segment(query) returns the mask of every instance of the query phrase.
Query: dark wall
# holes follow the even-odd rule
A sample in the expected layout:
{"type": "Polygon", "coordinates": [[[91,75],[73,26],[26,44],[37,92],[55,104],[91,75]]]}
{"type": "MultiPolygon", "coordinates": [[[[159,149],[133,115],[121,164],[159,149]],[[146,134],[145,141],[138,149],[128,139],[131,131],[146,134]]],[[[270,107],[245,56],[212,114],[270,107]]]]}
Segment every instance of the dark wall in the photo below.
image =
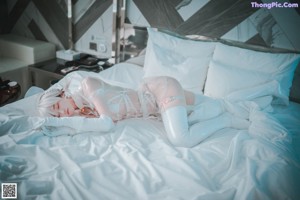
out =
{"type": "Polygon", "coordinates": [[[6,0],[0,0],[0,34],[6,33],[9,31],[7,30],[6,30],[8,19],[8,13],[6,0]]]}

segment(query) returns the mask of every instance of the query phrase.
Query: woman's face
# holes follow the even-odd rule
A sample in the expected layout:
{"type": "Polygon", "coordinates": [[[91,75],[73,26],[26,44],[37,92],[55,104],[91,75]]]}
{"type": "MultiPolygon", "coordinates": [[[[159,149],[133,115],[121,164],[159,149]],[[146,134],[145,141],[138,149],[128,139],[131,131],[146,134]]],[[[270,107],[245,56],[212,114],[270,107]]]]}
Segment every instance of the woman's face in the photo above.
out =
{"type": "Polygon", "coordinates": [[[62,96],[60,100],[52,106],[52,110],[54,114],[54,116],[59,117],[69,117],[75,115],[75,111],[77,108],[77,107],[73,99],[72,98],[68,98],[64,96],[62,96]]]}

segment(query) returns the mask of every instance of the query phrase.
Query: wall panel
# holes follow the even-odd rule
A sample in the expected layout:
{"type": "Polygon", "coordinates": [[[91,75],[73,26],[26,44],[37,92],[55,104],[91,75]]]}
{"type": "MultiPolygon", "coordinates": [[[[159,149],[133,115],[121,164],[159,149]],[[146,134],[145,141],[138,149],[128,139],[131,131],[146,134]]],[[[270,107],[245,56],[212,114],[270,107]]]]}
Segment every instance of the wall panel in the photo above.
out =
{"type": "MultiPolygon", "coordinates": [[[[31,38],[50,42],[56,44],[58,50],[69,48],[68,35],[67,0],[5,0],[7,1],[2,0],[7,5],[1,4],[1,10],[5,6],[8,13],[8,23],[2,23],[1,26],[0,33],[13,33],[31,38]]],[[[111,49],[113,18],[112,8],[113,0],[72,0],[73,8],[73,37],[74,45],[76,50],[96,55],[99,57],[111,57],[111,49]],[[99,46],[106,46],[105,50],[98,48],[97,51],[89,49],[89,43],[91,42],[95,43],[99,46]]]]}
{"type": "MultiPolygon", "coordinates": [[[[126,15],[129,22],[136,26],[149,26],[171,30],[181,34],[197,34],[211,37],[215,37],[234,40],[271,47],[276,47],[300,51],[300,37],[298,37],[300,30],[300,21],[299,8],[267,8],[253,7],[251,3],[255,1],[249,0],[172,0],[164,1],[154,0],[128,0],[127,7],[127,11],[126,15]]],[[[271,3],[271,0],[256,0],[257,4],[264,3],[271,3]]],[[[299,1],[293,0],[290,2],[296,2],[300,5],[299,1]]],[[[279,0],[278,2],[289,2],[287,1],[279,0]]]]}

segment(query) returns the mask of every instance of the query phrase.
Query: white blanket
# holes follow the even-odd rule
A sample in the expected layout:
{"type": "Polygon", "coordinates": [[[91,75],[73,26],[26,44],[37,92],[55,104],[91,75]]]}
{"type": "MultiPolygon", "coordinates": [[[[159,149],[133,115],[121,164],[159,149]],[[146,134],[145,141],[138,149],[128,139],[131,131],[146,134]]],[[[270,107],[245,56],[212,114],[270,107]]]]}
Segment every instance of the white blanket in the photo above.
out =
{"type": "MultiPolygon", "coordinates": [[[[284,119],[279,111],[275,114],[268,113],[254,108],[250,111],[250,118],[251,124],[249,130],[239,130],[228,128],[218,131],[194,148],[176,148],[169,143],[165,136],[165,132],[162,122],[149,119],[129,119],[119,122],[111,132],[84,132],[70,136],[48,137],[41,128],[43,119],[32,120],[33,111],[27,105],[38,97],[33,96],[10,105],[0,108],[0,176],[1,182],[10,182],[18,184],[18,196],[22,199],[30,198],[45,199],[186,199],[297,199],[300,195],[298,187],[300,183],[300,163],[291,143],[290,129],[299,127],[299,124],[292,124],[288,127],[283,127],[284,119]]],[[[293,109],[300,111],[300,107],[292,104],[293,109]]],[[[238,107],[233,110],[238,113],[238,107]]]]}

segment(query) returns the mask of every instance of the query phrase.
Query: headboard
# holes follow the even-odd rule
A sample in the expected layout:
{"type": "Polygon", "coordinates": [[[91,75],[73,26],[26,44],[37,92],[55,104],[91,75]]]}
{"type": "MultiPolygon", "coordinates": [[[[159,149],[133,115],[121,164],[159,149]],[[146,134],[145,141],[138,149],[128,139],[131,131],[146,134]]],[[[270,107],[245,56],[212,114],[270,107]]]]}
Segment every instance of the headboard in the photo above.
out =
{"type": "MultiPolygon", "coordinates": [[[[278,52],[287,52],[300,53],[300,39],[297,35],[300,31],[300,12],[298,4],[292,1],[287,5],[288,7],[279,8],[274,5],[268,0],[260,0],[255,2],[250,0],[230,0],[226,1],[212,0],[168,0],[164,1],[154,0],[126,0],[126,22],[139,27],[153,27],[168,30],[183,35],[199,35],[211,38],[217,38],[235,45],[245,48],[252,48],[265,51],[278,52]]],[[[300,66],[298,65],[294,78],[290,96],[291,100],[300,102],[300,66]]],[[[276,3],[283,3],[287,1],[280,0],[276,3]]]]}

